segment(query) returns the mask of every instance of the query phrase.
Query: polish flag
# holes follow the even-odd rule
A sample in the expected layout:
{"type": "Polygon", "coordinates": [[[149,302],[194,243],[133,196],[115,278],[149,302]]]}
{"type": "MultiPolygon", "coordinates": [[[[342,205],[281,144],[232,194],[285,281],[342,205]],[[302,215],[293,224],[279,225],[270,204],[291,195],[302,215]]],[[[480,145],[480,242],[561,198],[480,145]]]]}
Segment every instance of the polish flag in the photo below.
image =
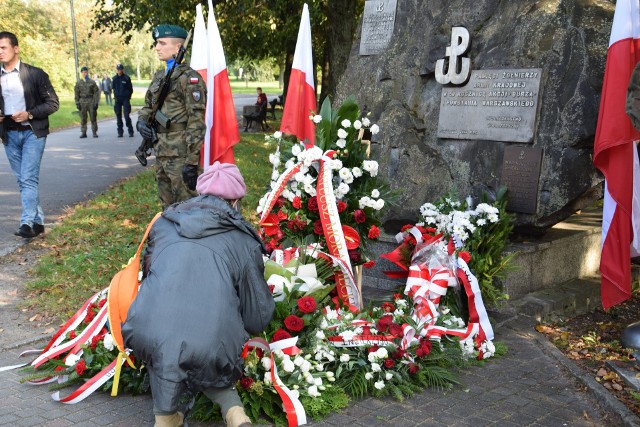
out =
{"type": "Polygon", "coordinates": [[[625,111],[627,89],[633,69],[640,59],[640,0],[617,0],[608,51],[597,127],[594,145],[594,164],[605,175],[605,192],[602,231],[603,241],[600,265],[602,302],[605,309],[627,300],[631,295],[630,257],[640,255],[640,168],[638,164],[637,142],[640,138],[640,132],[634,128],[625,111]]]}
{"type": "Polygon", "coordinates": [[[207,129],[201,155],[201,162],[204,169],[212,165],[216,161],[223,163],[235,163],[233,150],[233,146],[240,140],[239,130],[223,48],[211,0],[209,0],[208,31],[205,25],[201,4],[196,5],[196,18],[191,61],[190,66],[198,72],[206,82],[207,90],[207,104],[205,118],[207,129]]]}
{"type": "Polygon", "coordinates": [[[284,133],[293,134],[308,147],[315,144],[315,129],[314,122],[310,119],[310,115],[315,115],[316,107],[316,97],[314,79],[310,23],[308,7],[305,2],[303,9],[296,46],[283,113],[280,130],[284,133]]]}

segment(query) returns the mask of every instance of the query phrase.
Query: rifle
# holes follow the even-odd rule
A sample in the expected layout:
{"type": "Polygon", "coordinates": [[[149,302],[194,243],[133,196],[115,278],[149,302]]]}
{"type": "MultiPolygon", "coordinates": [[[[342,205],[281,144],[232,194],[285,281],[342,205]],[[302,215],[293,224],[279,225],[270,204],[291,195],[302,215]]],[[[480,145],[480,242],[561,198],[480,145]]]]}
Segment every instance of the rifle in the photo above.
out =
{"type": "Polygon", "coordinates": [[[147,157],[151,155],[151,151],[158,141],[157,128],[158,124],[168,130],[171,124],[171,119],[164,115],[160,110],[170,90],[171,82],[171,77],[176,67],[182,63],[188,45],[192,35],[192,30],[190,30],[184,44],[180,48],[178,52],[174,57],[175,61],[170,69],[163,78],[161,85],[161,89],[156,102],[152,107],[152,111],[148,119],[146,125],[152,130],[153,138],[144,138],[135,153],[136,157],[143,167],[147,165],[147,157]]]}

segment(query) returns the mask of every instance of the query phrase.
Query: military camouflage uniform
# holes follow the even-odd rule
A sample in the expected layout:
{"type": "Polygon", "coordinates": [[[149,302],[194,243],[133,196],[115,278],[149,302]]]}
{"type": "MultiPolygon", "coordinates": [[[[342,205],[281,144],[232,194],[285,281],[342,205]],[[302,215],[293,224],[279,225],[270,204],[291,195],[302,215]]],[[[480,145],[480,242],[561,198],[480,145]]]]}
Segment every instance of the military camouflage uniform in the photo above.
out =
{"type": "Polygon", "coordinates": [[[640,61],[634,69],[627,89],[626,106],[626,112],[635,128],[640,130],[640,61]]]}
{"type": "Polygon", "coordinates": [[[98,126],[97,123],[97,109],[100,98],[100,91],[95,81],[89,78],[86,80],[81,79],[77,82],[75,88],[75,102],[79,106],[81,121],[81,131],[82,135],[86,135],[87,127],[87,114],[90,118],[93,135],[97,135],[98,126]]]}
{"type": "MultiPolygon", "coordinates": [[[[170,130],[165,129],[158,125],[158,142],[154,148],[156,157],[156,179],[158,187],[159,196],[164,207],[194,197],[197,193],[188,189],[183,181],[182,174],[182,169],[185,164],[198,165],[206,128],[204,113],[206,104],[206,85],[198,73],[184,63],[177,66],[173,73],[171,80],[171,88],[160,111],[171,120],[170,130]]],[[[147,121],[152,111],[152,106],[156,101],[161,89],[161,85],[165,72],[161,71],[155,74],[145,97],[145,105],[139,114],[139,120],[147,121]]]]}

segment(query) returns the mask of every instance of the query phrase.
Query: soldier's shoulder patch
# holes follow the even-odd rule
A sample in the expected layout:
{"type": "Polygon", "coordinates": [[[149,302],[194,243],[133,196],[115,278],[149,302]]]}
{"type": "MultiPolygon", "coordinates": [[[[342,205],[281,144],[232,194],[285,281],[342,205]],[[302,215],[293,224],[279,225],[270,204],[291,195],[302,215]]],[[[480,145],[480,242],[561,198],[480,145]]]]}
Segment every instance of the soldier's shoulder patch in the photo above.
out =
{"type": "Polygon", "coordinates": [[[197,84],[199,80],[197,77],[190,77],[189,82],[191,84],[197,84]]]}
{"type": "Polygon", "coordinates": [[[192,93],[192,95],[193,99],[197,102],[200,101],[201,97],[201,92],[198,90],[194,90],[192,93]]]}

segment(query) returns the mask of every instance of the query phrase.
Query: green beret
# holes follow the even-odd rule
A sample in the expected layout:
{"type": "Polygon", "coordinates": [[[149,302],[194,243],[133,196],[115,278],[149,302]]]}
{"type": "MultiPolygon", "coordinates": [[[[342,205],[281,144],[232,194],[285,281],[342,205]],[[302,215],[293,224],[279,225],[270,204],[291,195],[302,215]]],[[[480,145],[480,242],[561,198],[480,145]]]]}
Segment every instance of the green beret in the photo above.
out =
{"type": "Polygon", "coordinates": [[[80,69],[81,73],[83,71],[88,71],[88,68],[85,66],[84,66],[80,69]]]}
{"type": "Polygon", "coordinates": [[[154,28],[152,32],[153,39],[156,40],[160,38],[177,38],[186,39],[189,33],[184,29],[178,26],[165,24],[163,24],[154,28]]]}

